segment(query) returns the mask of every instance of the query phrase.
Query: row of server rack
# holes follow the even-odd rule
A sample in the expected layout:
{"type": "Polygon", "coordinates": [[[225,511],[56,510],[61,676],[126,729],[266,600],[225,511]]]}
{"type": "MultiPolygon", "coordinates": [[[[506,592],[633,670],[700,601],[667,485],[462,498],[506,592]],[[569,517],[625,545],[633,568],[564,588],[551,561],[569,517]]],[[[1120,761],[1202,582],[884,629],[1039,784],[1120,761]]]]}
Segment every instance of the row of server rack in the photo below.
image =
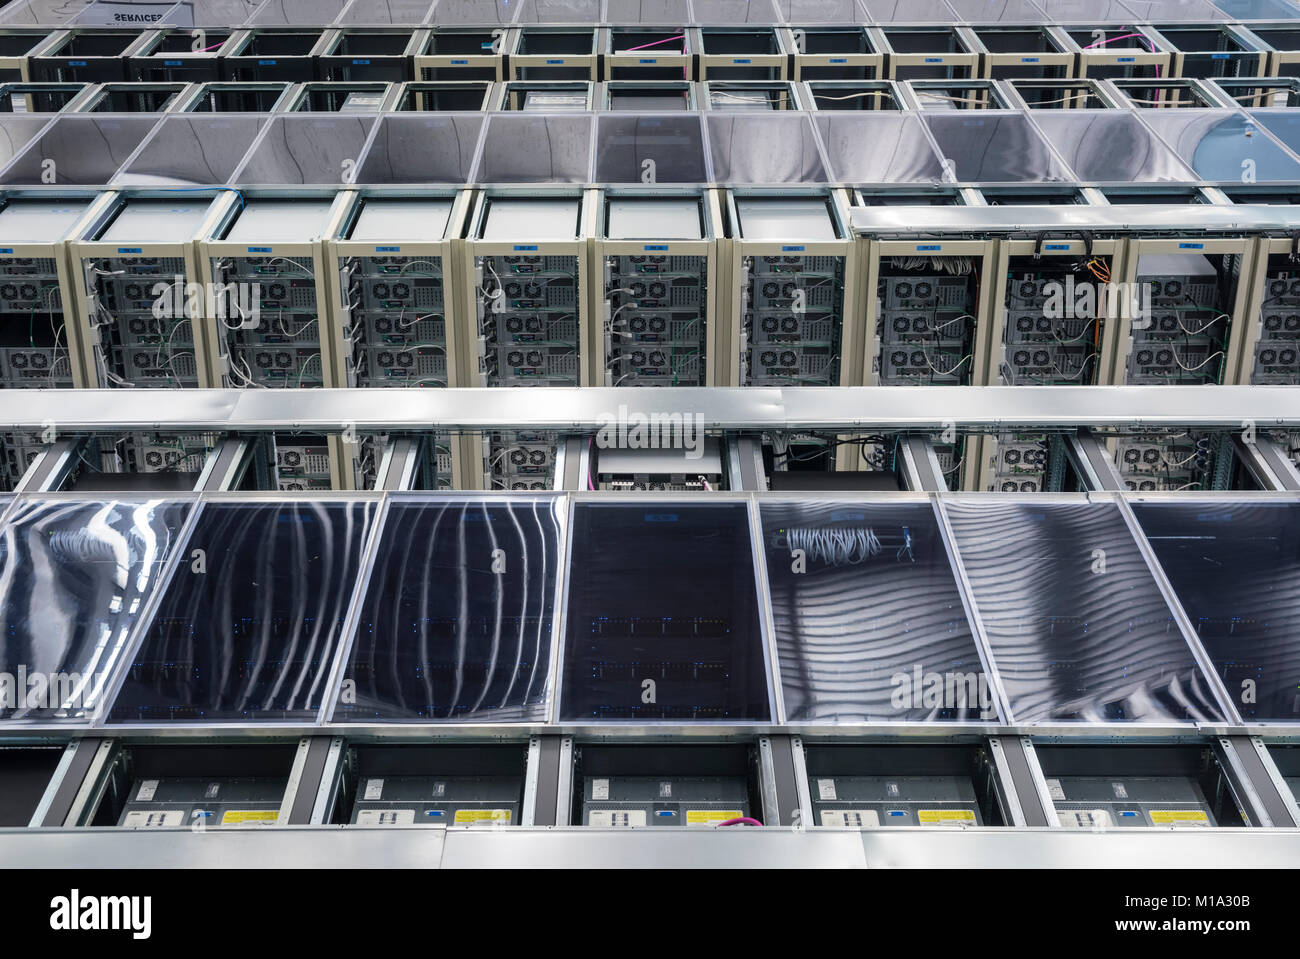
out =
{"type": "Polygon", "coordinates": [[[1102,26],[1082,11],[1077,21],[1058,24],[1019,22],[966,25],[923,23],[834,26],[821,24],[702,26],[446,26],[423,29],[398,28],[214,27],[117,30],[89,27],[38,31],[0,25],[0,79],[48,82],[361,81],[458,80],[811,80],[1123,77],[1154,78],[1300,75],[1300,20],[1240,23],[1134,18],[1102,26]]]}
{"type": "MultiPolygon", "coordinates": [[[[1192,189],[1192,202],[1166,207],[1112,202],[1092,187],[1076,191],[1095,203],[1016,206],[967,188],[903,197],[829,188],[783,190],[632,190],[197,191],[7,192],[0,202],[0,381],[6,389],[239,389],[521,387],[1081,386],[1234,384],[1292,386],[1300,382],[1300,263],[1285,204],[1233,203],[1221,190],[1192,189]]],[[[558,433],[517,432],[437,440],[426,488],[556,489],[558,433]]],[[[1172,430],[1164,434],[1108,438],[1110,454],[1132,489],[1240,489],[1240,464],[1229,436],[1172,430]]],[[[1035,435],[936,439],[946,486],[955,489],[1071,489],[1064,445],[1035,435]]],[[[767,471],[903,472],[897,442],[874,434],[857,441],[832,435],[769,438],[761,445],[767,471]]],[[[382,448],[332,437],[294,443],[280,479],[249,480],[262,489],[373,488],[382,448]]],[[[95,470],[198,474],[215,440],[138,438],[81,461],[95,470]]],[[[701,489],[727,489],[725,454],[709,470],[682,464],[588,468],[592,477],[629,474],[636,489],[655,482],[701,489]]],[[[16,487],[47,440],[7,433],[4,483],[16,487]]]]}
{"type": "Polygon", "coordinates": [[[706,827],[735,823],[820,829],[1034,827],[1094,830],[1297,827],[1296,644],[1269,627],[1293,604],[1300,511],[1292,497],[1006,496],[815,497],[765,494],[714,499],[576,494],[387,494],[286,498],[240,494],[22,495],[4,503],[1,608],[7,681],[0,695],[0,827],[194,829],[276,825],[706,827]],[[36,612],[54,597],[70,614],[51,627],[36,612]],[[1024,599],[1014,610],[1004,602],[1009,585],[1024,599]],[[122,564],[86,561],[116,550],[122,564]]]}

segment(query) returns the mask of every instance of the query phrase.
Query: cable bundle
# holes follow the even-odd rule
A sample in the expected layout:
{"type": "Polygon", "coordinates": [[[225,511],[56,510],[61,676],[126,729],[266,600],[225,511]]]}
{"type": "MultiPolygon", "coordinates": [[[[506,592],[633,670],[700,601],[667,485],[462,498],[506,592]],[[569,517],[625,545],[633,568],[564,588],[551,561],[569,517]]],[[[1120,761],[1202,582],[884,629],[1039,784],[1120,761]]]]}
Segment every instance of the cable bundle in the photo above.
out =
{"type": "Polygon", "coordinates": [[[792,550],[799,549],[814,560],[832,566],[840,566],[860,564],[881,551],[881,544],[871,527],[855,528],[790,528],[787,532],[788,547],[792,550]]]}

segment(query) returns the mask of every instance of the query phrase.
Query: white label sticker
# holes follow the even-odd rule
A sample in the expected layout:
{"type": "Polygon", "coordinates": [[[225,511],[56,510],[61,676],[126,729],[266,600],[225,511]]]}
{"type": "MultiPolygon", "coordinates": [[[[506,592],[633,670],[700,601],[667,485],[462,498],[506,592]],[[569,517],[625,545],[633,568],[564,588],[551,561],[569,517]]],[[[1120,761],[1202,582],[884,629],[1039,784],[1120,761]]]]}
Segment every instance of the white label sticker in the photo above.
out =
{"type": "Polygon", "coordinates": [[[858,828],[869,827],[875,827],[880,825],[878,811],[870,809],[862,809],[858,810],[823,810],[821,814],[821,826],[858,828]]]}
{"type": "Polygon", "coordinates": [[[659,794],[660,798],[671,798],[672,794],[672,782],[661,782],[659,788],[659,794]]]}
{"type": "Polygon", "coordinates": [[[381,777],[367,780],[364,793],[364,800],[371,801],[381,800],[384,781],[381,777]]]}
{"type": "Polygon", "coordinates": [[[159,780],[145,780],[140,782],[139,788],[136,797],[136,801],[149,801],[153,799],[159,784],[159,780]]]}
{"type": "Polygon", "coordinates": [[[389,825],[410,824],[414,822],[415,809],[395,809],[385,810],[370,809],[358,811],[357,825],[389,825]]]}
{"type": "Polygon", "coordinates": [[[1047,779],[1046,782],[1050,798],[1054,800],[1066,800],[1066,795],[1059,779],[1047,779]]]}
{"type": "Polygon", "coordinates": [[[123,822],[123,826],[130,828],[170,827],[179,827],[184,825],[184,812],[180,810],[167,810],[165,811],[134,811],[128,812],[123,822]]]}
{"type": "Polygon", "coordinates": [[[589,825],[599,827],[633,827],[646,825],[647,815],[645,810],[634,809],[632,810],[591,810],[589,814],[589,825]]]}
{"type": "Polygon", "coordinates": [[[446,793],[446,782],[438,782],[434,784],[433,791],[433,796],[438,797],[444,797],[446,793]]]}
{"type": "Polygon", "coordinates": [[[1066,828],[1104,828],[1112,825],[1112,820],[1108,811],[1104,809],[1094,810],[1072,810],[1058,811],[1058,818],[1060,825],[1066,828]]]}
{"type": "Polygon", "coordinates": [[[897,798],[901,795],[898,783],[894,782],[886,782],[886,791],[888,796],[892,798],[897,798]]]}
{"type": "Polygon", "coordinates": [[[1115,797],[1121,799],[1127,799],[1128,797],[1127,791],[1125,785],[1121,782],[1112,782],[1112,788],[1115,797]]]}
{"type": "Polygon", "coordinates": [[[209,784],[205,792],[205,798],[215,798],[218,796],[220,789],[220,782],[215,782],[209,784]]]}
{"type": "Polygon", "coordinates": [[[609,800],[609,779],[594,779],[592,783],[592,798],[595,800],[609,800]]]}
{"type": "Polygon", "coordinates": [[[835,783],[833,779],[822,778],[817,780],[820,800],[836,800],[837,798],[835,783]]]}

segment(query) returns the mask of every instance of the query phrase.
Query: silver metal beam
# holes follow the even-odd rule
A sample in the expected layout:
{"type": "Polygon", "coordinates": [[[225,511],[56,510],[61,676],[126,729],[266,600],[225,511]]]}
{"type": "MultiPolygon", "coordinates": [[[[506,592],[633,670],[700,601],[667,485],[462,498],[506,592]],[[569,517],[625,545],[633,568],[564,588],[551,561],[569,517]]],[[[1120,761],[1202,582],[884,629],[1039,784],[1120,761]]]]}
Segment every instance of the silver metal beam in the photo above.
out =
{"type": "Polygon", "coordinates": [[[362,432],[416,432],[436,427],[475,431],[507,428],[594,431],[624,418],[698,415],[705,429],[808,429],[941,431],[948,428],[987,431],[1104,426],[1143,429],[1161,427],[1241,428],[1242,421],[1254,422],[1259,430],[1300,426],[1300,391],[1291,386],[1196,386],[970,387],[712,388],[605,388],[392,390],[388,389],[241,390],[159,390],[39,390],[0,411],[0,430],[34,430],[51,421],[63,432],[293,431],[340,433],[349,428],[362,432]]]}

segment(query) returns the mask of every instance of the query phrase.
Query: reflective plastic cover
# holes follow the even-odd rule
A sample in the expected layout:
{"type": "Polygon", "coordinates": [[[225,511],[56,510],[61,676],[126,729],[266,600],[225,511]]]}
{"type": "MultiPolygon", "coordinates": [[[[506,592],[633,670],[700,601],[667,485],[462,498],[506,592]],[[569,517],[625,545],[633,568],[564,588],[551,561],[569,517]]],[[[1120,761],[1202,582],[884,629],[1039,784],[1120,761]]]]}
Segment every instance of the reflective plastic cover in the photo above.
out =
{"type": "Polygon", "coordinates": [[[1174,590],[1242,717],[1248,721],[1300,721],[1300,505],[1293,503],[1151,502],[1133,504],[1134,512],[1174,590]]]}
{"type": "Polygon", "coordinates": [[[855,0],[774,0],[779,11],[786,22],[794,25],[828,23],[847,25],[863,23],[866,13],[858,6],[855,0]]]}
{"type": "Polygon", "coordinates": [[[98,185],[107,183],[159,120],[156,116],[104,116],[60,115],[0,172],[0,184],[41,184],[51,167],[44,161],[52,161],[57,183],[61,185],[98,185]]]}
{"type": "Polygon", "coordinates": [[[917,116],[898,112],[860,112],[849,113],[816,113],[817,127],[825,145],[832,178],[837,183],[858,183],[939,182],[943,175],[943,165],[917,116]]]}
{"type": "Polygon", "coordinates": [[[690,9],[688,0],[606,0],[605,21],[611,24],[660,24],[681,27],[690,20],[690,9]]]}
{"type": "Polygon", "coordinates": [[[1014,23],[1043,22],[1046,18],[1045,13],[1029,0],[947,0],[957,14],[957,20],[978,23],[1014,23]]]}
{"type": "Polygon", "coordinates": [[[949,5],[942,0],[862,0],[870,19],[879,23],[951,23],[957,21],[958,17],[949,5]]]}
{"type": "Polygon", "coordinates": [[[408,721],[518,722],[546,720],[560,538],[557,514],[564,500],[514,498],[484,502],[393,499],[377,551],[377,559],[360,606],[355,637],[332,719],[337,722],[408,721]]]}
{"type": "Polygon", "coordinates": [[[761,502],[760,510],[782,693],[788,721],[873,722],[997,719],[997,711],[931,503],[761,502]]]}
{"type": "Polygon", "coordinates": [[[692,0],[692,6],[695,22],[705,25],[726,26],[744,23],[763,24],[771,24],[781,22],[778,13],[771,0],[692,0]]]}
{"type": "Polygon", "coordinates": [[[304,114],[274,118],[237,173],[240,184],[342,184],[346,173],[362,163],[362,152],[374,121],[373,117],[304,114]]]}
{"type": "Polygon", "coordinates": [[[980,110],[923,117],[934,136],[941,154],[950,160],[956,179],[960,181],[1001,182],[1041,182],[1069,179],[1069,173],[1022,114],[980,110]]]}
{"type": "Polygon", "coordinates": [[[589,182],[590,158],[592,116],[588,114],[550,115],[497,114],[490,117],[481,155],[473,179],[479,183],[589,182]]]}
{"type": "Polygon", "coordinates": [[[429,22],[435,24],[458,24],[476,26],[487,24],[507,24],[512,22],[518,11],[517,5],[507,0],[435,0],[429,22]]]}
{"type": "Polygon", "coordinates": [[[482,115],[416,115],[401,114],[383,116],[358,173],[356,182],[363,184],[421,183],[465,184],[468,180],[483,124],[482,115]]]}
{"type": "Polygon", "coordinates": [[[1170,149],[1130,112],[1117,110],[1043,110],[1032,118],[1048,141],[1081,179],[1099,182],[1195,181],[1199,178],[1176,157],[1170,149]]]}
{"type": "Polygon", "coordinates": [[[360,569],[361,556],[378,507],[374,500],[344,501],[292,501],[207,502],[198,518],[184,558],[176,568],[111,709],[110,722],[313,720],[319,710],[360,569]]]}
{"type": "Polygon", "coordinates": [[[340,15],[336,22],[341,24],[386,25],[408,25],[413,27],[421,24],[433,4],[433,0],[354,0],[340,15]]]}
{"type": "Polygon", "coordinates": [[[582,501],[575,505],[571,540],[560,718],[565,721],[672,720],[770,720],[771,709],[760,625],[747,504],[740,502],[703,504],[656,501],[605,504],[582,501]]]}
{"type": "Polygon", "coordinates": [[[708,115],[708,130],[714,182],[736,184],[815,183],[827,180],[815,134],[806,115],[790,112],[767,115],[708,115]]]}
{"type": "Polygon", "coordinates": [[[84,719],[98,708],[108,680],[124,655],[143,606],[156,586],[191,507],[188,502],[152,499],[124,499],[98,502],[81,500],[19,500],[13,507],[0,539],[0,720],[43,720],[84,719]]]}
{"type": "Polygon", "coordinates": [[[113,185],[181,186],[223,184],[232,176],[253,143],[265,120],[257,115],[235,115],[207,116],[200,114],[168,117],[162,120],[135,156],[113,179],[113,185]]]}
{"type": "Polygon", "coordinates": [[[1013,723],[1217,721],[1222,717],[1214,697],[1118,508],[1113,502],[1044,503],[983,499],[945,501],[958,550],[993,657],[992,665],[1008,696],[1013,723]]]}
{"type": "Polygon", "coordinates": [[[690,183],[707,182],[701,117],[697,114],[676,114],[660,116],[635,116],[603,115],[598,118],[596,150],[596,181],[603,183],[641,183],[647,171],[646,161],[653,162],[653,183],[690,183]]]}
{"type": "Polygon", "coordinates": [[[1257,182],[1300,179],[1300,163],[1266,133],[1252,117],[1239,111],[1185,110],[1145,110],[1143,118],[1203,180],[1241,183],[1248,171],[1257,182]]]}

